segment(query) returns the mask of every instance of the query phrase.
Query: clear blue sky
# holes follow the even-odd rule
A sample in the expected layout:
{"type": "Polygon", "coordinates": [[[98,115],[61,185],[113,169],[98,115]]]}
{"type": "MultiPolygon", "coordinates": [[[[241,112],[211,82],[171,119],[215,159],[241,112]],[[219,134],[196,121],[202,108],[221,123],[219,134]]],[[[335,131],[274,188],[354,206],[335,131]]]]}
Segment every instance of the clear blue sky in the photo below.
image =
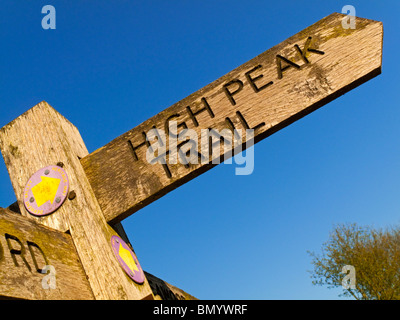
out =
{"type": "MultiPolygon", "coordinates": [[[[123,224],[144,269],[202,299],[336,299],[338,291],[312,285],[308,270],[312,269],[307,250],[318,251],[335,223],[350,222],[381,227],[398,224],[400,215],[400,123],[399,56],[400,4],[395,1],[241,1],[229,0],[207,1],[114,1],[94,0],[80,1],[40,0],[30,1],[2,0],[0,4],[0,99],[0,128],[42,100],[46,101],[78,127],[90,153],[159,112],[299,31],[348,4],[355,5],[357,16],[382,21],[384,26],[383,71],[381,75],[259,143],[255,147],[255,169],[252,175],[236,177],[234,165],[220,165],[172,192],[126,219],[123,224]],[[56,30],[43,30],[41,7],[51,3],[56,9],[56,30]]],[[[0,206],[5,207],[16,200],[3,160],[0,164],[0,206]]]]}

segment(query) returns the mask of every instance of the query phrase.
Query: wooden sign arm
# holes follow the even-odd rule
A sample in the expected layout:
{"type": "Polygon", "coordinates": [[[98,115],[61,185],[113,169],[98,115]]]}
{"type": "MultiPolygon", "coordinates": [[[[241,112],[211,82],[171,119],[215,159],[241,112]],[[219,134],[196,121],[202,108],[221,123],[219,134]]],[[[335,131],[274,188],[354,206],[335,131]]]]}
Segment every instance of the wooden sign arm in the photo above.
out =
{"type": "Polygon", "coordinates": [[[223,146],[229,145],[229,140],[220,133],[229,130],[235,138],[241,130],[241,143],[236,150],[243,150],[249,140],[244,133],[249,129],[253,130],[255,143],[267,137],[381,73],[383,33],[382,22],[359,18],[356,19],[356,29],[344,29],[342,22],[345,15],[334,13],[263,53],[151,118],[83,158],[81,163],[107,221],[117,222],[121,220],[186,182],[217,165],[219,159],[226,159],[235,153],[227,153],[223,146]],[[210,156],[208,145],[201,140],[205,132],[207,139],[221,140],[221,148],[210,156]],[[184,162],[188,153],[192,156],[189,162],[184,162]],[[148,157],[154,152],[153,161],[148,157]],[[191,136],[184,136],[189,131],[191,136]]]}

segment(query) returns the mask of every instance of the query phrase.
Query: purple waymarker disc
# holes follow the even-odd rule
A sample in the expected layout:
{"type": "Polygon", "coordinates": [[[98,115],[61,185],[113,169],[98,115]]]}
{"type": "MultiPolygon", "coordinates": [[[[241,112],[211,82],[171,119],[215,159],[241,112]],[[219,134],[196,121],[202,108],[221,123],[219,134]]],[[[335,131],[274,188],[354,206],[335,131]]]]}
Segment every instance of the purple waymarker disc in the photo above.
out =
{"type": "Polygon", "coordinates": [[[135,254],[130,248],[120,237],[116,236],[111,236],[111,243],[113,251],[121,266],[130,278],[134,281],[139,284],[143,284],[145,279],[144,273],[135,254]]]}
{"type": "Polygon", "coordinates": [[[60,166],[48,166],[39,170],[31,176],[24,189],[24,205],[28,212],[36,216],[42,216],[50,214],[57,210],[62,205],[68,194],[69,188],[69,181],[66,173],[60,166]]]}

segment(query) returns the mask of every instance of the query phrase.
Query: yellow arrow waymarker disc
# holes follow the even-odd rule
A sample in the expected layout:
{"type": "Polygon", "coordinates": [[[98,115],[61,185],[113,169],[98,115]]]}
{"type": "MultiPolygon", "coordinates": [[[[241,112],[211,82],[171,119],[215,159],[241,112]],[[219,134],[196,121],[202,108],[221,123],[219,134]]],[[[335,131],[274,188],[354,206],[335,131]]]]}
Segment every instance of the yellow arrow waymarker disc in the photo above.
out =
{"type": "Polygon", "coordinates": [[[68,194],[69,188],[69,183],[68,178],[64,170],[58,166],[49,166],[39,170],[34,174],[31,177],[26,185],[24,192],[24,201],[25,207],[28,211],[30,213],[37,216],[43,216],[52,213],[60,207],[63,203],[68,194]]]}

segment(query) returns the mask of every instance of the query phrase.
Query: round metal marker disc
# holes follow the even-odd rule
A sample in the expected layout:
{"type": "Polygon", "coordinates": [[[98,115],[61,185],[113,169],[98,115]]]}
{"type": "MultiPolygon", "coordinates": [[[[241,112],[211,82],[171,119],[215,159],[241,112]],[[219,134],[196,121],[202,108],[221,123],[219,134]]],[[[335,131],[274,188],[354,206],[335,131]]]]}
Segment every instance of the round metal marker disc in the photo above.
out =
{"type": "Polygon", "coordinates": [[[62,205],[68,194],[69,188],[69,181],[66,173],[60,166],[49,166],[39,170],[32,175],[25,187],[24,192],[24,205],[28,212],[36,216],[42,216],[50,214],[57,210],[62,205]]]}
{"type": "Polygon", "coordinates": [[[145,279],[144,273],[142,269],[136,256],[126,243],[118,236],[111,236],[111,243],[113,251],[121,266],[130,278],[134,281],[139,284],[143,284],[145,279]]]}

